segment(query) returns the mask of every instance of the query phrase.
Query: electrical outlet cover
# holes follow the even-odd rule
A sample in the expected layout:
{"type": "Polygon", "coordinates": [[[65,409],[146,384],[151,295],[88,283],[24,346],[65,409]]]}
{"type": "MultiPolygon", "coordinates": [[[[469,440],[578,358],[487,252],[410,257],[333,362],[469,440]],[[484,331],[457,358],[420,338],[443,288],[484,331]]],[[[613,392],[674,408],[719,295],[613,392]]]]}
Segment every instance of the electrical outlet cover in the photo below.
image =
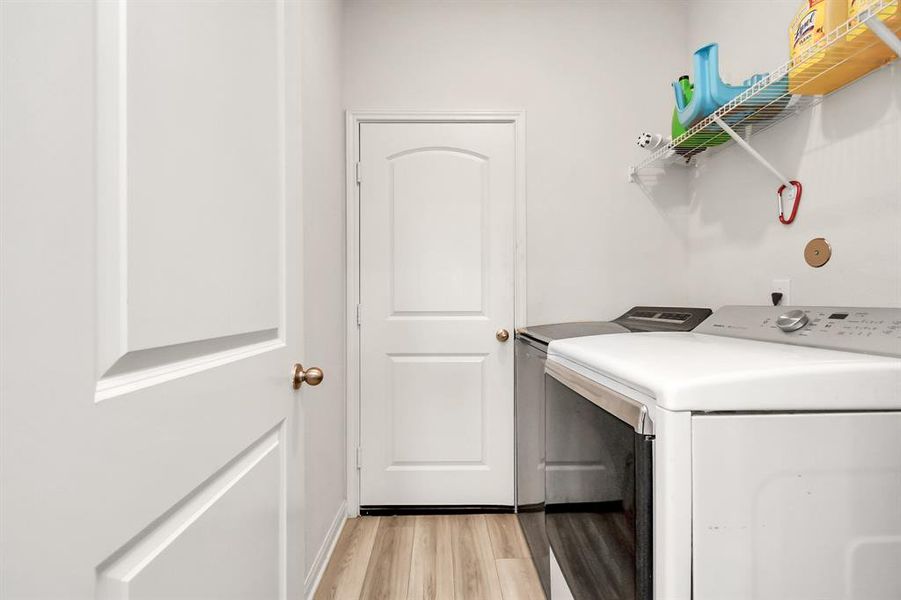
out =
{"type": "Polygon", "coordinates": [[[773,279],[770,292],[773,293],[780,293],[783,295],[779,306],[786,306],[791,305],[790,290],[790,279],[786,278],[781,279],[773,279]]]}

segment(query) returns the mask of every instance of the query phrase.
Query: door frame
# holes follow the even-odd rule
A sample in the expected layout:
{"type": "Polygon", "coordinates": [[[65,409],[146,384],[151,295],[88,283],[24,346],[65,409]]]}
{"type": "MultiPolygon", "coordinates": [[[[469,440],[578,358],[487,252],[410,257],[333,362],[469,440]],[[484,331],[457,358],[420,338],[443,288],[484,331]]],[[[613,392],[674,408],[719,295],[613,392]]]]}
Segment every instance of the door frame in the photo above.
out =
{"type": "Polygon", "coordinates": [[[357,306],[360,300],[359,186],[357,180],[356,165],[359,159],[360,137],[360,126],[365,123],[511,123],[514,127],[514,173],[514,329],[526,325],[526,287],[527,281],[526,257],[527,223],[526,219],[525,110],[477,111],[408,111],[351,109],[346,111],[346,300],[346,410],[347,508],[349,517],[359,516],[360,506],[360,484],[361,472],[358,466],[358,449],[360,445],[361,352],[360,343],[360,329],[357,322],[357,306]]]}

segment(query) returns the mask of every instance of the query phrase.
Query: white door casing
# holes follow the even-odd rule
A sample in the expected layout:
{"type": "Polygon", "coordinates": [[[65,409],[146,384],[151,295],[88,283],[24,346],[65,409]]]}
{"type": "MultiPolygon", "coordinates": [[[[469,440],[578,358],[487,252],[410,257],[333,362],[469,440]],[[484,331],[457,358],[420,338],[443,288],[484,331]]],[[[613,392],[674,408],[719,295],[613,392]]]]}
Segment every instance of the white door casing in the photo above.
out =
{"type": "Polygon", "coordinates": [[[4,598],[284,598],[302,593],[302,421],[289,373],[302,347],[298,14],[297,5],[279,0],[217,2],[79,1],[2,3],[2,398],[0,402],[0,552],[0,595],[4,598]]]}
{"type": "Polygon", "coordinates": [[[361,505],[368,506],[399,505],[510,505],[513,501],[513,364],[516,154],[516,128],[511,122],[409,122],[405,123],[362,123],[359,130],[360,282],[361,505]],[[511,332],[511,341],[503,343],[494,336],[501,327],[511,332]]]}

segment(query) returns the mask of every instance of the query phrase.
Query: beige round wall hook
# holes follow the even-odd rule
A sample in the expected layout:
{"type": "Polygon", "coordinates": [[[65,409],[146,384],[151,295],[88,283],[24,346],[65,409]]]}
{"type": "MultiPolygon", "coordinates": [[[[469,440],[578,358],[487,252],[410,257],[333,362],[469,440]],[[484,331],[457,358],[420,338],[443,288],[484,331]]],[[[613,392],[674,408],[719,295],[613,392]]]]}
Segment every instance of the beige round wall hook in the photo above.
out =
{"type": "Polygon", "coordinates": [[[831,247],[825,238],[820,237],[812,239],[808,242],[804,250],[804,257],[808,265],[815,268],[823,267],[830,259],[832,252],[831,247]]]}

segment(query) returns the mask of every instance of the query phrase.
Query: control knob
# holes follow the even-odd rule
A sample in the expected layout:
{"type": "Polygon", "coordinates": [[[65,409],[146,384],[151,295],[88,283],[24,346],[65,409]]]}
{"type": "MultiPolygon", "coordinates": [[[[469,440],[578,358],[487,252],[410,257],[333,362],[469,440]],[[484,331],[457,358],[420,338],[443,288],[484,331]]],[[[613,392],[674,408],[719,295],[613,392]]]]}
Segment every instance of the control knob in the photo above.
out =
{"type": "Polygon", "coordinates": [[[809,321],[809,318],[803,310],[791,310],[778,317],[776,325],[784,332],[793,332],[801,329],[807,325],[809,321]]]}

